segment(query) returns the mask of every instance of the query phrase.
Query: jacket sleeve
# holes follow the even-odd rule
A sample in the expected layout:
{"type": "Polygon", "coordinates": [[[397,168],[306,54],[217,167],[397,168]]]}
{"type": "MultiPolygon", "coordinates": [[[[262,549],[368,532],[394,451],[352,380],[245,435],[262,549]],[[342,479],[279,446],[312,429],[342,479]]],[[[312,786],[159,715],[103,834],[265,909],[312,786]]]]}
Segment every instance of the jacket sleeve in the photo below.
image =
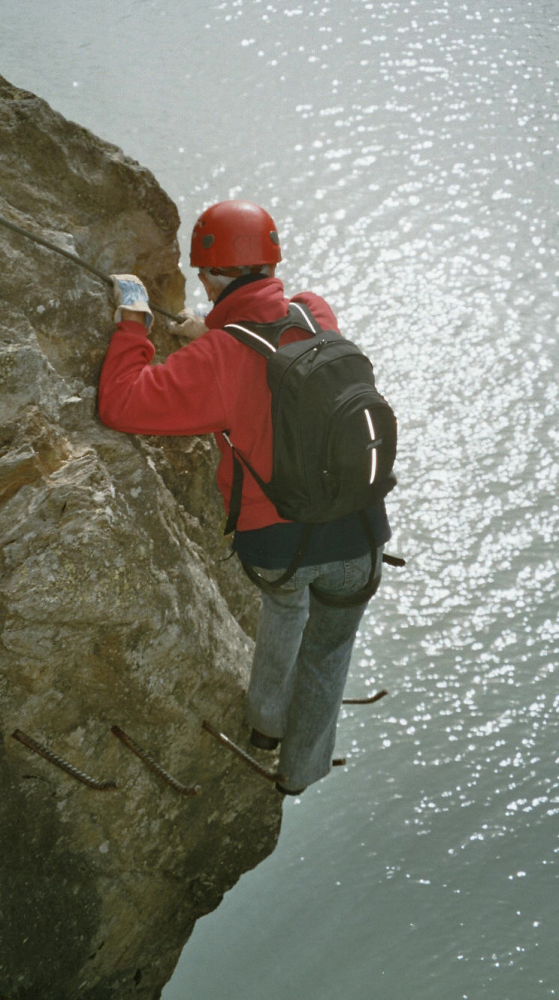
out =
{"type": "Polygon", "coordinates": [[[207,334],[175,352],[163,364],[152,364],[155,350],[143,325],[132,320],[120,323],[112,338],[102,369],[99,390],[99,416],[103,423],[117,430],[129,433],[156,435],[186,435],[203,434],[226,429],[227,423],[217,372],[217,359],[211,335],[207,334]]]}

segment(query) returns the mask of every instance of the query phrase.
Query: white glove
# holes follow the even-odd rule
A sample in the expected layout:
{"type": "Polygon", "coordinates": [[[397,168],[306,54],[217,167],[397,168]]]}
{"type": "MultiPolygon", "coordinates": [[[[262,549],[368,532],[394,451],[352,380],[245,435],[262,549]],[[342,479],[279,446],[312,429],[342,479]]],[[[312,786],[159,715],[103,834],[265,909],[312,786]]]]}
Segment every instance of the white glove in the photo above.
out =
{"type": "Polygon", "coordinates": [[[186,337],[190,340],[197,339],[208,331],[204,318],[190,310],[183,310],[179,315],[184,318],[182,322],[169,329],[174,335],[186,337]]]}
{"type": "Polygon", "coordinates": [[[122,309],[141,312],[145,314],[146,327],[150,327],[153,321],[153,315],[150,309],[147,290],[138,277],[132,274],[111,274],[110,277],[113,283],[113,298],[117,307],[114,314],[115,323],[122,321],[122,309]]]}

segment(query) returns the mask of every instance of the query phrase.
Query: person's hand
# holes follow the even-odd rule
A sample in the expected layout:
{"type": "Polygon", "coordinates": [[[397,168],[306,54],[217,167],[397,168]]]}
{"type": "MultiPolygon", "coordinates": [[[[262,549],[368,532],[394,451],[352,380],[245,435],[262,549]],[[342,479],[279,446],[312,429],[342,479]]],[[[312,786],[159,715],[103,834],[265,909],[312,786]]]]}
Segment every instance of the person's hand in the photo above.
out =
{"type": "Polygon", "coordinates": [[[120,322],[124,317],[121,312],[125,310],[143,314],[144,321],[149,330],[153,320],[153,315],[149,306],[147,290],[138,277],[132,274],[111,274],[110,277],[113,283],[113,296],[116,307],[114,318],[115,322],[120,322]]]}
{"type": "Polygon", "coordinates": [[[182,322],[171,327],[169,332],[179,336],[185,337],[191,340],[197,339],[207,332],[208,328],[205,323],[205,319],[192,311],[185,309],[179,315],[182,322]]]}

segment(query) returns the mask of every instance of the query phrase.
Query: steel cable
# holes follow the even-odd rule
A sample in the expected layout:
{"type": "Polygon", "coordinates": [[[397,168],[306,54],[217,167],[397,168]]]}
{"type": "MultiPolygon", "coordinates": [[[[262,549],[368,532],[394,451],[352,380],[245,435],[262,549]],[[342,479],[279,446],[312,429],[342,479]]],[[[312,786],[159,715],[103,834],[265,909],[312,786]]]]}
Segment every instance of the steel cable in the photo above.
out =
{"type": "MultiPolygon", "coordinates": [[[[59,247],[53,243],[28,231],[0,215],[0,224],[13,231],[29,239],[37,244],[55,252],[65,257],[74,263],[93,274],[106,284],[112,288],[113,283],[110,277],[76,255],[59,247]]],[[[150,302],[149,303],[151,310],[160,314],[177,323],[182,323],[181,318],[150,302]]]]}

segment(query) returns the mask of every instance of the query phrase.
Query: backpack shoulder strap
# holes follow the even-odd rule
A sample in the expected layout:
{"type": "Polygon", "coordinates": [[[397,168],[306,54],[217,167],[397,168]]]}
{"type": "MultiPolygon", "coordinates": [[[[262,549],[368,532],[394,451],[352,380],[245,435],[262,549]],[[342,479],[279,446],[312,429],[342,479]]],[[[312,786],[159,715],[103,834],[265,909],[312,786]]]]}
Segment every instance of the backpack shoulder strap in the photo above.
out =
{"type": "Polygon", "coordinates": [[[320,333],[322,329],[306,305],[298,302],[291,302],[287,316],[282,319],[268,323],[258,323],[244,320],[240,323],[230,323],[225,325],[224,329],[233,336],[268,359],[277,351],[283,333],[294,326],[314,335],[320,333]]]}
{"type": "Polygon", "coordinates": [[[225,325],[224,329],[235,338],[268,359],[276,352],[276,347],[273,342],[273,330],[268,330],[264,331],[260,328],[275,326],[275,324],[256,324],[243,321],[243,323],[230,323],[225,325]]]}
{"type": "Polygon", "coordinates": [[[300,322],[291,324],[307,330],[316,335],[324,330],[308,306],[304,303],[296,301],[290,301],[290,315],[295,316],[298,312],[300,321],[303,317],[304,325],[300,322]]]}

